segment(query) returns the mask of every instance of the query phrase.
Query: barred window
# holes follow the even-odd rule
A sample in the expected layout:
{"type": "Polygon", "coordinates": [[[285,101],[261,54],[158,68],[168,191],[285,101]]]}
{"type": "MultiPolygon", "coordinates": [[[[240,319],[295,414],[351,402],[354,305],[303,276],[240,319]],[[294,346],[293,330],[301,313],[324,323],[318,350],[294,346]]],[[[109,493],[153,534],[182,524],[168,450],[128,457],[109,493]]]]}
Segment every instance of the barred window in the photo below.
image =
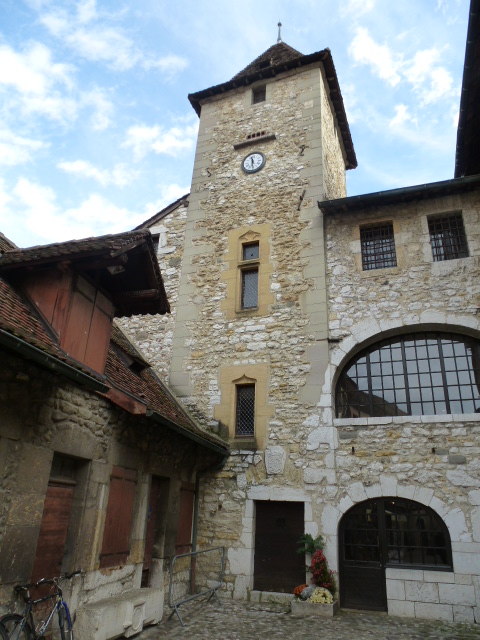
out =
{"type": "Polygon", "coordinates": [[[360,228],[360,234],[363,270],[368,270],[388,268],[397,266],[393,227],[393,223],[383,223],[381,224],[371,225],[365,226],[360,228]]]}
{"type": "Polygon", "coordinates": [[[246,385],[237,385],[236,390],[236,436],[243,437],[250,437],[254,435],[255,401],[255,384],[248,384],[246,385]]]}
{"type": "Polygon", "coordinates": [[[468,247],[461,213],[451,215],[430,217],[428,220],[430,239],[434,261],[441,261],[468,257],[468,247]]]}
{"type": "Polygon", "coordinates": [[[480,413],[480,341],[470,337],[447,333],[420,332],[395,337],[373,345],[359,354],[346,365],[339,378],[336,389],[336,417],[367,417],[480,413]]]}
{"type": "Polygon", "coordinates": [[[258,268],[254,268],[256,269],[242,270],[242,294],[241,305],[242,309],[256,308],[258,305],[258,268]]]}

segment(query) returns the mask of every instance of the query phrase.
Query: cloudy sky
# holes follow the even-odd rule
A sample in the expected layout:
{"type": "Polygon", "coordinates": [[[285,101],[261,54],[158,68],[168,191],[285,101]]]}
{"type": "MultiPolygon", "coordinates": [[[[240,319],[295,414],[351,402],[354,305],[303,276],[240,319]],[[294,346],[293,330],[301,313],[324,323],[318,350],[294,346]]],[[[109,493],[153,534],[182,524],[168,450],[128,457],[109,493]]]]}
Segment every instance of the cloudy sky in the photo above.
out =
{"type": "Polygon", "coordinates": [[[469,5],[469,0],[175,0],[0,0],[0,230],[21,247],[131,229],[189,190],[198,122],[186,95],[228,80],[276,41],[278,20],[283,21],[282,40],[307,55],[327,47],[331,49],[344,99],[359,166],[348,174],[348,196],[452,178],[459,102],[469,5]]]}

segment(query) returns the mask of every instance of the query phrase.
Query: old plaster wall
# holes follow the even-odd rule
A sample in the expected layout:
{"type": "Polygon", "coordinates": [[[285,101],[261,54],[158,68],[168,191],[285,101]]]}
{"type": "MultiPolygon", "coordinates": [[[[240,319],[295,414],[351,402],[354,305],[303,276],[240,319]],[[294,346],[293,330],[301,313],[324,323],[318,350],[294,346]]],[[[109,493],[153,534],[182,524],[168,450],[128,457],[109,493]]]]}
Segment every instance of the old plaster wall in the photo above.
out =
{"type": "Polygon", "coordinates": [[[0,457],[5,472],[1,479],[0,546],[0,599],[2,612],[13,606],[15,583],[30,581],[45,496],[54,452],[76,458],[79,464],[66,548],[62,570],[67,571],[82,568],[86,573],[84,578],[75,580],[68,600],[73,610],[85,604],[124,594],[140,587],[150,480],[152,474],[163,478],[168,487],[164,512],[168,513],[157,532],[158,543],[155,554],[153,587],[160,589],[160,598],[155,597],[160,612],[165,579],[164,564],[174,555],[182,482],[192,482],[195,476],[195,466],[199,459],[196,445],[154,423],[125,413],[97,394],[81,389],[65,380],[3,351],[0,376],[0,457]],[[111,569],[99,569],[111,471],[114,465],[137,470],[137,479],[129,557],[125,566],[111,569]]]}

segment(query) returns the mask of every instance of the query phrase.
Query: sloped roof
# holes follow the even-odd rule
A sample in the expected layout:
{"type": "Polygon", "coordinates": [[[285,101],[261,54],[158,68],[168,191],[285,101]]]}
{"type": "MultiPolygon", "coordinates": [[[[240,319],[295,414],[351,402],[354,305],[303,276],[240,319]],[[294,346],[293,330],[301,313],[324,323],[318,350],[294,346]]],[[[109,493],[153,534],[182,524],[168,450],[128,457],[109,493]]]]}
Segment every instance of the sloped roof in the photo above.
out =
{"type": "Polygon", "coordinates": [[[18,248],[15,244],[2,233],[0,231],[0,252],[2,253],[10,250],[18,248]]]}
{"type": "Polygon", "coordinates": [[[248,76],[252,74],[257,73],[271,66],[276,66],[288,63],[304,55],[283,42],[279,42],[272,46],[259,56],[245,68],[234,76],[232,79],[233,80],[248,76]]]}
{"type": "Polygon", "coordinates": [[[229,81],[189,95],[188,99],[199,116],[201,111],[201,102],[206,99],[243,86],[247,86],[259,80],[272,78],[282,72],[320,62],[323,64],[330,93],[330,98],[333,104],[346,155],[346,169],[354,169],[357,165],[357,161],[338,80],[331,53],[328,48],[309,55],[304,55],[282,42],[274,45],[268,49],[229,81]]]}
{"type": "Polygon", "coordinates": [[[478,106],[480,102],[480,0],[471,0],[466,46],[459,119],[457,134],[456,156],[455,163],[455,177],[469,176],[480,173],[480,120],[478,112],[478,106]]]}
{"type": "MultiPolygon", "coordinates": [[[[139,373],[134,373],[111,345],[108,353],[105,371],[108,381],[123,392],[129,394],[145,404],[149,412],[154,412],[164,420],[167,425],[172,424],[176,425],[199,438],[207,441],[216,447],[228,452],[228,445],[221,439],[200,429],[173,394],[148,365],[139,373]]],[[[141,355],[129,341],[118,326],[114,324],[111,343],[124,350],[130,355],[134,354],[143,359],[141,355]]]]}
{"type": "Polygon", "coordinates": [[[49,370],[66,377],[81,385],[108,395],[110,389],[114,387],[122,393],[131,396],[145,407],[141,415],[146,416],[148,411],[154,412],[158,422],[165,427],[178,431],[220,454],[228,454],[228,445],[221,439],[200,429],[173,395],[150,368],[142,355],[118,328],[114,324],[104,375],[99,375],[81,363],[72,358],[59,347],[57,336],[39,313],[35,306],[9,283],[0,277],[0,346],[7,349],[28,360],[32,360],[49,370]],[[144,366],[140,373],[136,373],[119,357],[116,346],[144,366]]]}
{"type": "Polygon", "coordinates": [[[157,222],[165,217],[170,213],[175,210],[183,204],[188,203],[188,199],[191,193],[189,192],[178,199],[154,215],[150,218],[143,222],[135,228],[136,230],[140,229],[144,229],[148,228],[152,226],[157,222]]]}
{"type": "Polygon", "coordinates": [[[69,262],[78,270],[90,275],[100,287],[111,294],[117,316],[130,316],[135,314],[158,313],[163,314],[170,310],[152,239],[149,230],[145,229],[110,235],[7,251],[0,257],[0,273],[5,275],[20,269],[49,266],[63,262],[69,262]]]}

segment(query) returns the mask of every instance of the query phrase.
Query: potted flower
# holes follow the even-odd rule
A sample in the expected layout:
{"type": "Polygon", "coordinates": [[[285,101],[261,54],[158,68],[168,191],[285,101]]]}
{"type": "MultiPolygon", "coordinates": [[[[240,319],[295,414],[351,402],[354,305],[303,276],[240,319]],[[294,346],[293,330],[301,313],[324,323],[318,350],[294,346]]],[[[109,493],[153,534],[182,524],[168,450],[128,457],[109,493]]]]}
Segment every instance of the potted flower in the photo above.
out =
{"type": "Polygon", "coordinates": [[[338,609],[338,602],[335,598],[336,590],[336,584],[334,572],[329,569],[327,560],[323,552],[323,539],[319,535],[315,540],[309,534],[305,534],[300,540],[299,553],[309,553],[311,557],[311,565],[306,567],[311,573],[313,585],[300,585],[294,589],[295,598],[292,602],[292,615],[298,617],[306,615],[315,615],[325,617],[332,617],[338,609]]]}

